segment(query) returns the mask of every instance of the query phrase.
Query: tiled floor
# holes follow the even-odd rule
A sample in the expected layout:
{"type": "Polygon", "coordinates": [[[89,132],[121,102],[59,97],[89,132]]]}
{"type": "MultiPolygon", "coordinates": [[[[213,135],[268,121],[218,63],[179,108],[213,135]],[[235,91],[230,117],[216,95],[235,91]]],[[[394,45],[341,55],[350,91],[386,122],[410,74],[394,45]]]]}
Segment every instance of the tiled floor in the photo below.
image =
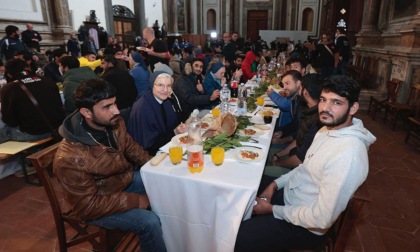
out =
{"type": "MultiPolygon", "coordinates": [[[[366,127],[377,137],[377,141],[370,149],[370,172],[367,180],[368,188],[372,200],[363,210],[362,217],[348,240],[345,251],[366,252],[401,252],[420,251],[420,151],[415,151],[413,147],[404,143],[405,132],[399,128],[394,132],[378,120],[374,122],[362,112],[357,116],[363,119],[366,127]]],[[[0,181],[0,251],[57,251],[56,235],[52,215],[46,195],[41,187],[29,186],[24,184],[22,179],[10,176],[0,181]]],[[[75,248],[69,251],[89,251],[89,245],[75,248]]]]}

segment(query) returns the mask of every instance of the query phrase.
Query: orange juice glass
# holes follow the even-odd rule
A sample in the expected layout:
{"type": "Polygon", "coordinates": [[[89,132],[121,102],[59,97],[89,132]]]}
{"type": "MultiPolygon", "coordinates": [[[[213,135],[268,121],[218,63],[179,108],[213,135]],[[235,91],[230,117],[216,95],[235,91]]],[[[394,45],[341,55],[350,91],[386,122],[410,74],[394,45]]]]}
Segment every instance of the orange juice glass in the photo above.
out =
{"type": "Polygon", "coordinates": [[[216,107],[214,108],[213,108],[211,112],[212,112],[213,117],[218,117],[220,114],[220,108],[216,107]]]}
{"type": "Polygon", "coordinates": [[[220,147],[215,147],[211,149],[211,154],[212,162],[217,166],[223,164],[224,158],[224,148],[220,147]]]}
{"type": "Polygon", "coordinates": [[[257,105],[259,106],[263,106],[264,104],[264,97],[261,96],[257,98],[257,105]]]}
{"type": "Polygon", "coordinates": [[[199,173],[203,170],[204,162],[203,149],[202,145],[191,145],[187,147],[188,161],[188,168],[191,173],[199,173]]]}
{"type": "Polygon", "coordinates": [[[170,161],[175,165],[179,164],[182,160],[183,153],[182,148],[181,146],[173,146],[169,148],[169,153],[170,161]]]}

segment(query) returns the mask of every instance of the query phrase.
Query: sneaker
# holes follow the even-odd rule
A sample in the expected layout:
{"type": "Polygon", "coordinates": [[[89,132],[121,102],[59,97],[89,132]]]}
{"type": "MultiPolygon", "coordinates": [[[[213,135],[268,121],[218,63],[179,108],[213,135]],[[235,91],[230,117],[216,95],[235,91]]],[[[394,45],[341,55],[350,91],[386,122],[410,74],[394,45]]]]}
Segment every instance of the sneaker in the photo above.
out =
{"type": "MultiPolygon", "coordinates": [[[[26,166],[26,170],[28,175],[31,175],[36,173],[36,171],[34,167],[30,167],[26,166]]],[[[22,170],[17,172],[14,175],[17,177],[24,177],[24,174],[22,170]]]]}

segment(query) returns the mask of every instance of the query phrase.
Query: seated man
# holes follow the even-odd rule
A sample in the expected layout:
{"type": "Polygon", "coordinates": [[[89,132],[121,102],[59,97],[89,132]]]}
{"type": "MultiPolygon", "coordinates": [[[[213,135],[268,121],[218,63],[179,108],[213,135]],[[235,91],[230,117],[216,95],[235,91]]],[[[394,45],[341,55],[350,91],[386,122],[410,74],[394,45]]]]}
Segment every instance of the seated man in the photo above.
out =
{"type": "Polygon", "coordinates": [[[148,210],[149,202],[140,174],[136,169],[148,161],[149,157],[146,152],[128,135],[123,121],[119,115],[119,111],[116,105],[115,88],[110,84],[100,79],[81,81],[74,94],[74,102],[78,110],[66,118],[60,129],[60,133],[64,138],[59,147],[54,160],[54,172],[63,188],[65,203],[70,206],[69,212],[71,216],[76,216],[90,224],[110,229],[120,229],[126,231],[131,231],[139,235],[142,251],[166,251],[159,219],[156,214],[148,210]]]}
{"type": "Polygon", "coordinates": [[[74,104],[73,95],[74,92],[79,85],[81,81],[91,79],[96,79],[98,78],[96,74],[90,68],[86,66],[80,68],[80,62],[76,57],[72,56],[65,56],[60,59],[59,68],[63,75],[63,87],[64,105],[66,113],[70,114],[74,112],[76,108],[74,104]]]}
{"type": "Polygon", "coordinates": [[[243,222],[239,229],[235,247],[235,251],[275,251],[285,249],[312,249],[319,248],[325,241],[327,231],[346,207],[353,194],[366,179],[369,167],[367,151],[369,146],[377,140],[363,125],[362,121],[353,117],[359,108],[358,100],[360,91],[360,87],[357,82],[346,76],[333,76],[325,81],[318,106],[320,120],[325,126],[318,131],[303,163],[288,173],[278,178],[273,181],[274,177],[264,177],[259,188],[264,189],[256,199],[257,203],[253,209],[256,216],[243,222]],[[266,201],[260,198],[265,197],[266,201]]]}
{"type": "Polygon", "coordinates": [[[300,101],[305,103],[308,107],[304,108],[299,107],[298,124],[299,126],[296,137],[287,147],[276,153],[272,159],[272,166],[266,166],[264,173],[266,175],[275,176],[279,176],[302,163],[303,162],[307,151],[312,142],[315,135],[321,126],[319,121],[318,108],[319,97],[321,93],[322,85],[321,80],[317,74],[307,74],[302,79],[300,101]]]}
{"type": "Polygon", "coordinates": [[[172,92],[173,78],[167,73],[157,71],[152,74],[150,81],[151,86],[152,84],[152,89],[148,91],[133,104],[129,120],[128,131],[135,141],[141,145],[144,149],[148,151],[150,155],[155,155],[159,149],[161,147],[170,141],[172,137],[187,130],[186,125],[182,124],[177,127],[178,121],[176,113],[169,98],[172,92]]]}
{"type": "Polygon", "coordinates": [[[204,77],[202,76],[203,66],[203,61],[200,59],[194,58],[192,62],[192,71],[189,75],[184,75],[176,80],[174,84],[174,90],[175,94],[179,97],[182,109],[182,116],[181,121],[187,120],[191,113],[195,109],[200,109],[208,105],[213,101],[219,98],[220,94],[220,90],[214,90],[212,94],[204,94],[204,90],[202,86],[202,81],[204,77]]]}
{"type": "Polygon", "coordinates": [[[53,129],[57,129],[62,122],[65,116],[58,88],[56,84],[50,78],[42,77],[30,73],[28,65],[20,59],[12,59],[7,62],[6,67],[6,73],[12,82],[10,82],[1,89],[1,107],[2,119],[7,126],[0,129],[0,143],[10,140],[19,141],[28,141],[39,140],[51,136],[53,129]],[[18,83],[26,87],[38,103],[40,109],[48,120],[48,124],[34,104],[18,83]]]}
{"type": "Polygon", "coordinates": [[[101,61],[100,59],[96,59],[96,54],[92,52],[86,52],[82,57],[78,58],[78,59],[80,63],[80,67],[89,66],[94,72],[97,67],[101,66],[101,61]]]}

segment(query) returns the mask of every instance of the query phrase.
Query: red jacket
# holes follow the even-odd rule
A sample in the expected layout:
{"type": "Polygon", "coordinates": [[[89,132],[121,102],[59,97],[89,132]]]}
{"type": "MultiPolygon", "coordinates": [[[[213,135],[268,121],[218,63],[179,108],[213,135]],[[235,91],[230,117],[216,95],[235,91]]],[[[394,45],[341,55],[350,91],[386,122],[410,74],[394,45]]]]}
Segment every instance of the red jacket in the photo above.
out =
{"type": "Polygon", "coordinates": [[[253,62],[254,62],[256,57],[254,53],[252,51],[248,51],[246,54],[245,58],[242,63],[241,68],[243,73],[242,77],[245,83],[255,75],[257,75],[257,72],[251,72],[251,66],[253,62]]]}

